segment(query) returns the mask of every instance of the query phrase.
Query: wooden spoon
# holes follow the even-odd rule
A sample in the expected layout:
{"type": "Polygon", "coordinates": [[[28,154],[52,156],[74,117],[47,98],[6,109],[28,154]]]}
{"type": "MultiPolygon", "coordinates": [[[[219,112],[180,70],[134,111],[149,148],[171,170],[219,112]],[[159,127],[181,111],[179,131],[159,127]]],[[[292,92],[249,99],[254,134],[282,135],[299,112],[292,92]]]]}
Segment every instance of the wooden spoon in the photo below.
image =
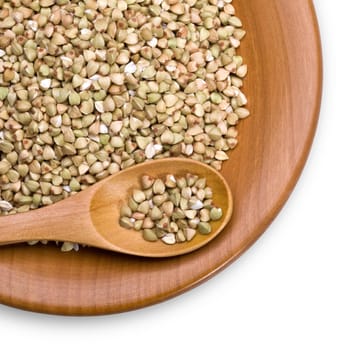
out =
{"type": "Polygon", "coordinates": [[[228,222],[232,213],[232,196],[228,185],[223,177],[212,168],[197,161],[179,158],[168,158],[166,159],[150,161],[127,169],[110,176],[87,189],[73,196],[49,206],[24,213],[0,217],[0,245],[10,244],[35,240],[66,241],[74,242],[117,252],[150,257],[166,257],[178,255],[190,252],[203,246],[217,236],[228,222]],[[123,228],[119,224],[120,206],[126,202],[133,188],[140,188],[140,177],[145,174],[155,177],[159,177],[166,174],[183,175],[189,172],[207,178],[207,184],[213,189],[213,200],[216,206],[221,207],[224,215],[221,220],[212,223],[212,232],[208,235],[197,234],[191,241],[172,245],[167,245],[161,241],[153,242],[148,242],[143,239],[141,233],[123,228]]]}

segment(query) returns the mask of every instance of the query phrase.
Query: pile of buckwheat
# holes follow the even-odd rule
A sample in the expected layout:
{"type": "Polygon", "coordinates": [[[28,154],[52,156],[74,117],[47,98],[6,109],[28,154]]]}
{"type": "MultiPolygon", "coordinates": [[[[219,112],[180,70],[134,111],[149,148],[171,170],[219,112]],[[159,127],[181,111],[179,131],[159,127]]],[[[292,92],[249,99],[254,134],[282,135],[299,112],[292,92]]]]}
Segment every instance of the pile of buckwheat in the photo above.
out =
{"type": "Polygon", "coordinates": [[[219,221],[223,215],[222,209],[214,205],[212,188],[207,185],[206,178],[194,174],[188,173],[184,176],[175,176],[171,174],[167,174],[164,179],[160,178],[154,178],[148,175],[143,175],[141,179],[141,189],[135,188],[132,190],[132,194],[125,205],[121,206],[119,224],[125,228],[140,231],[144,240],[151,242],[160,241],[170,245],[190,241],[196,236],[197,232],[203,235],[207,235],[211,233],[212,229],[210,221],[219,221]]]}
{"type": "Polygon", "coordinates": [[[141,162],[171,156],[193,158],[220,169],[223,161],[228,159],[227,151],[235,147],[237,143],[235,126],[240,119],[248,116],[245,96],[240,89],[248,68],[236,51],[245,32],[230,0],[0,0],[0,213],[4,215],[27,211],[57,202],[86,188],[109,175],[141,162]]]}

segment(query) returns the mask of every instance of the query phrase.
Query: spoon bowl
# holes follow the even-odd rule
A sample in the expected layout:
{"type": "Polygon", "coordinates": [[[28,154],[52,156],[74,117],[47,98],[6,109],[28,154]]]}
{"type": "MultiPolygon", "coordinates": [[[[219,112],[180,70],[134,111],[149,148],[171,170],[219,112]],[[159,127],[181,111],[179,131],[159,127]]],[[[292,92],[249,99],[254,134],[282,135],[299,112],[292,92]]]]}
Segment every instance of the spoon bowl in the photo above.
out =
{"type": "Polygon", "coordinates": [[[178,158],[168,158],[148,162],[126,169],[108,177],[85,190],[73,196],[49,206],[24,213],[0,217],[0,245],[37,240],[68,241],[122,253],[148,257],[168,257],[188,253],[197,249],[208,243],[218,235],[229,221],[232,213],[232,195],[228,185],[222,175],[211,167],[193,160],[178,158]],[[185,175],[187,172],[207,178],[207,183],[213,190],[213,203],[223,209],[223,217],[218,221],[212,222],[212,233],[208,235],[197,234],[191,241],[172,245],[167,245],[160,241],[154,242],[145,241],[140,232],[124,228],[119,225],[120,207],[130,196],[133,188],[140,188],[140,177],[145,174],[155,177],[161,177],[167,174],[178,176],[185,175]]]}

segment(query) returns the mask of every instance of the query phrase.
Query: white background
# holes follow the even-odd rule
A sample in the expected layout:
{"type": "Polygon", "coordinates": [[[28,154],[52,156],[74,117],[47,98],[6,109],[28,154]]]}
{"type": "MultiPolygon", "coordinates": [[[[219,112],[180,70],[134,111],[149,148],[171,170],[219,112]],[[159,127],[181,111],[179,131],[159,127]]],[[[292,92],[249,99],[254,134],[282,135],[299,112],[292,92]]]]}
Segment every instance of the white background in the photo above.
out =
{"type": "Polygon", "coordinates": [[[301,178],[286,206],[260,240],[236,262],[204,284],[178,297],[158,305],[127,313],[109,316],[73,318],[37,314],[0,306],[0,326],[1,344],[7,343],[12,344],[11,348],[42,349],[82,348],[121,349],[267,349],[271,350],[304,349],[350,349],[350,237],[349,173],[350,94],[349,18],[350,4],[349,0],[315,0],[322,36],[324,55],[324,93],[319,125],[311,153],[301,178]]]}

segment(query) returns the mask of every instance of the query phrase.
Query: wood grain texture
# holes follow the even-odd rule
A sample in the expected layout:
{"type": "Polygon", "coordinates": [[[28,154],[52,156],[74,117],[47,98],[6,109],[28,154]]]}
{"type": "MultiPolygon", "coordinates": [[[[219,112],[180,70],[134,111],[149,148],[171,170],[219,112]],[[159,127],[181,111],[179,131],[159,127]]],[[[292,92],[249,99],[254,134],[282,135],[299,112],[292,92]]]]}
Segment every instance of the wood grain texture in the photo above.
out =
{"type": "Polygon", "coordinates": [[[248,34],[244,40],[240,51],[249,67],[249,73],[244,86],[252,116],[239,125],[239,146],[233,151],[222,172],[232,188],[234,203],[234,215],[225,230],[214,240],[206,246],[190,254],[172,258],[156,259],[140,258],[90,249],[83,249],[77,253],[62,254],[55,246],[29,246],[4,247],[0,249],[0,302],[33,311],[71,315],[87,315],[122,312],[156,303],[179,294],[199,284],[232,262],[258,238],[277,214],[292,190],[302,170],[311,145],[317,122],[321,96],[322,74],[321,51],[317,24],[311,0],[235,0],[234,4],[248,34]]]}

